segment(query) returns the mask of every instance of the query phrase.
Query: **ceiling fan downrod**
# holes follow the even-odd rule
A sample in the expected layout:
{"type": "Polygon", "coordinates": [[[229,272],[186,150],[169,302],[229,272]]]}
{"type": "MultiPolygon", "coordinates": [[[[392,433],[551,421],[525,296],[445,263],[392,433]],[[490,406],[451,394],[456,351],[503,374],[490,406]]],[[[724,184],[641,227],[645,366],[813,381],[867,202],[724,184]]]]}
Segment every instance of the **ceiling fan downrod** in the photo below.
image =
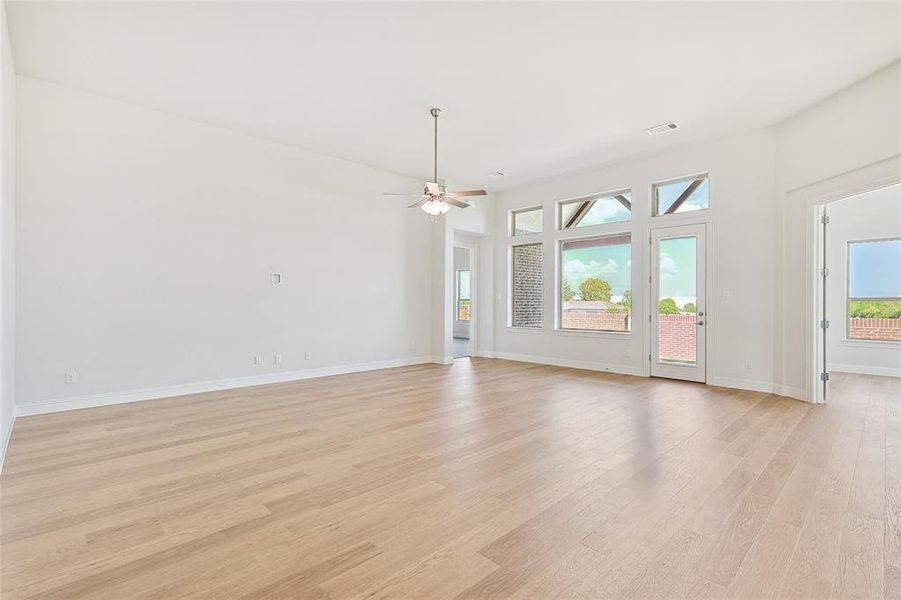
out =
{"type": "Polygon", "coordinates": [[[433,172],[433,183],[438,184],[437,171],[438,149],[438,120],[441,110],[440,108],[431,108],[430,113],[434,118],[434,149],[433,172]]]}

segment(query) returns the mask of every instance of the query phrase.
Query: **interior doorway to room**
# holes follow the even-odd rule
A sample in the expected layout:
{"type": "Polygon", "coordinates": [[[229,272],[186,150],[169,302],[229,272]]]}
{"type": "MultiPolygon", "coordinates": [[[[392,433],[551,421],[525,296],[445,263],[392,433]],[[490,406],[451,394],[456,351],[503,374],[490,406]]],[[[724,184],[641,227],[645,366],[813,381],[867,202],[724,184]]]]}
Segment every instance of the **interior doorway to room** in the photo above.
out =
{"type": "Polygon", "coordinates": [[[466,247],[454,246],[454,312],[453,335],[453,358],[459,358],[470,357],[472,353],[471,342],[472,338],[473,286],[472,251],[466,247]]]}
{"type": "Polygon", "coordinates": [[[706,383],[706,343],[707,339],[706,288],[706,227],[703,223],[660,228],[651,230],[651,332],[650,375],[706,383]]]}
{"type": "Polygon", "coordinates": [[[817,216],[818,235],[818,343],[819,387],[817,399],[824,402],[827,398],[832,373],[838,372],[899,377],[901,373],[901,184],[896,184],[820,205],[817,216]]]}

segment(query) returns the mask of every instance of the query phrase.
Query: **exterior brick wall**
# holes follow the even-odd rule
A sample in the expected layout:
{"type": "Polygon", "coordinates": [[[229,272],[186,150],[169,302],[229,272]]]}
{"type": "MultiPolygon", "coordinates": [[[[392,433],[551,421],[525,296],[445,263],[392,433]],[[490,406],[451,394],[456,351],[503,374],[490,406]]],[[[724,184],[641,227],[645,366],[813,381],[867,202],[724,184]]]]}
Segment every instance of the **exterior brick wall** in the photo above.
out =
{"type": "Polygon", "coordinates": [[[901,341],[901,319],[865,318],[850,318],[850,326],[849,330],[851,339],[865,339],[891,341],[901,341]]]}
{"type": "Polygon", "coordinates": [[[659,324],[658,331],[659,357],[664,360],[689,361],[696,361],[697,317],[693,314],[686,314],[666,315],[660,314],[658,320],[659,324]]]}
{"type": "Polygon", "coordinates": [[[629,331],[629,315],[624,313],[614,313],[573,309],[563,311],[561,317],[561,324],[562,328],[575,329],[603,330],[612,331],[629,331]]]}
{"type": "Polygon", "coordinates": [[[512,325],[519,327],[542,327],[543,297],[543,252],[541,244],[513,246],[513,306],[512,325]]]}

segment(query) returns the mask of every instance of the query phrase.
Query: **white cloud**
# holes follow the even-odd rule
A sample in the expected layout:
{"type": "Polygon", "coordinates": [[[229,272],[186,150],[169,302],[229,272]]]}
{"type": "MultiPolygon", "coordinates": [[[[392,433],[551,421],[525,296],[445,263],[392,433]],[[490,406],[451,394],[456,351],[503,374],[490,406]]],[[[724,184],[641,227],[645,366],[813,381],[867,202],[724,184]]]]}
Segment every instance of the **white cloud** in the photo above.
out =
{"type": "Polygon", "coordinates": [[[679,270],[678,265],[675,260],[670,257],[666,252],[662,252],[660,256],[659,265],[661,276],[663,278],[668,278],[670,277],[679,270]]]}
{"type": "Polygon", "coordinates": [[[599,276],[605,274],[618,272],[618,264],[614,259],[610,258],[603,264],[593,260],[586,264],[582,261],[578,259],[567,261],[564,265],[564,272],[566,276],[576,279],[582,279],[599,276]]]}

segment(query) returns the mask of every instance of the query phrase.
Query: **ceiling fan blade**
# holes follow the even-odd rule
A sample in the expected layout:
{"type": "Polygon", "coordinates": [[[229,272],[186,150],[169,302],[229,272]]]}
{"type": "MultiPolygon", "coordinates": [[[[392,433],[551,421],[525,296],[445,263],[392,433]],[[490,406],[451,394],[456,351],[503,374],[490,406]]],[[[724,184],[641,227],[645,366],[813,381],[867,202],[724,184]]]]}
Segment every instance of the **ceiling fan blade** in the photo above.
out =
{"type": "Polygon", "coordinates": [[[396,193],[386,192],[382,195],[391,196],[414,197],[419,197],[423,195],[420,193],[414,193],[410,194],[406,193],[396,193]]]}
{"type": "Polygon", "coordinates": [[[467,203],[449,196],[445,196],[444,199],[445,202],[453,206],[460,208],[466,208],[471,205],[467,203]]]}
{"type": "Polygon", "coordinates": [[[460,197],[471,196],[483,196],[488,194],[485,190],[466,190],[464,191],[457,191],[449,192],[449,195],[460,197]]]}
{"type": "Polygon", "coordinates": [[[436,183],[430,182],[426,182],[426,189],[427,193],[433,195],[437,195],[441,193],[440,186],[436,183]]]}
{"type": "Polygon", "coordinates": [[[408,206],[408,208],[416,208],[421,206],[430,200],[430,199],[426,197],[408,206]]]}

